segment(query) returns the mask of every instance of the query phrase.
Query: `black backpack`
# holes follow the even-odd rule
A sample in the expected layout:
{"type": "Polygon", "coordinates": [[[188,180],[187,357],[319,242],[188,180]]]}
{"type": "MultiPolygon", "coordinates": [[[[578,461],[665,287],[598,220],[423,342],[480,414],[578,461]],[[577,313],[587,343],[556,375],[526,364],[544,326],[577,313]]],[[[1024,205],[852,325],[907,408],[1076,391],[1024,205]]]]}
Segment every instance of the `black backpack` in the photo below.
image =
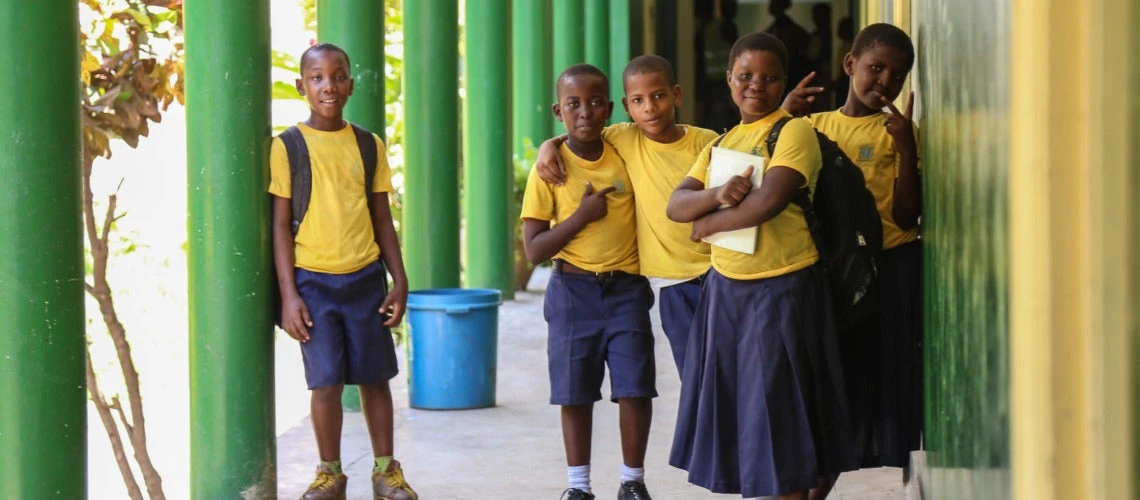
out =
{"type": "MultiPolygon", "coordinates": [[[[290,167],[292,212],[291,231],[295,238],[306,214],[311,197],[312,183],[312,173],[309,152],[302,133],[297,126],[292,126],[279,135],[286,149],[290,167]]],[[[378,156],[377,145],[372,132],[351,123],[363,163],[365,183],[365,196],[370,214],[374,213],[373,200],[371,192],[378,156]]],[[[276,326],[281,327],[282,306],[275,268],[273,264],[272,288],[273,316],[276,326]]],[[[272,205],[270,212],[272,216],[272,205]]]]}
{"type": "MultiPolygon", "coordinates": [[[[833,311],[837,328],[841,329],[860,323],[873,315],[876,307],[873,291],[878,272],[878,262],[882,246],[882,224],[873,195],[866,187],[866,181],[861,169],[852,162],[837,144],[824,134],[816,130],[822,161],[813,201],[809,187],[804,187],[796,193],[792,201],[801,207],[827,276],[833,300],[833,311]]],[[[784,116],[774,125],[765,141],[771,159],[782,127],[792,118],[784,116]]]]}

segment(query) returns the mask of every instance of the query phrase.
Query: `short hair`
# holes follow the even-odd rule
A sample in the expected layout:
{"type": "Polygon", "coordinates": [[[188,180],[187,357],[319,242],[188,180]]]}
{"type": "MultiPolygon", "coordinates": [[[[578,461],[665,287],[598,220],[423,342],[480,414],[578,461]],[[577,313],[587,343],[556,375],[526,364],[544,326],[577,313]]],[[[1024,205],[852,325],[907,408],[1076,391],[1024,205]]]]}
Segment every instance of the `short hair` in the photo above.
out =
{"type": "Polygon", "coordinates": [[[656,55],[648,54],[635,57],[627,64],[623,72],[623,82],[631,76],[642,74],[659,74],[664,76],[670,86],[676,85],[676,80],[673,66],[666,58],[656,55]]]}
{"type": "Polygon", "coordinates": [[[734,43],[730,51],[728,63],[729,72],[738,57],[746,51],[765,51],[770,52],[776,55],[780,62],[782,71],[786,74],[788,70],[788,62],[789,58],[787,50],[784,44],[776,36],[763,32],[755,32],[741,37],[734,43]]]}
{"type": "Polygon", "coordinates": [[[556,80],[556,96],[560,97],[560,90],[563,82],[571,78],[586,75],[596,76],[603,80],[603,87],[605,88],[607,96],[609,95],[609,82],[605,73],[598,68],[592,65],[583,63],[579,63],[570,66],[563,71],[556,80]]]}
{"type": "Polygon", "coordinates": [[[915,58],[915,50],[911,39],[902,29],[887,23],[876,23],[868,26],[861,30],[855,38],[850,52],[853,56],[858,57],[863,51],[868,50],[878,45],[893,47],[903,52],[906,58],[905,65],[908,72],[912,69],[915,58]]]}
{"type": "Polygon", "coordinates": [[[300,71],[303,73],[306,66],[316,54],[326,52],[335,52],[341,54],[345,59],[347,66],[352,67],[347,52],[337,45],[330,43],[319,43],[311,46],[302,53],[300,60],[300,71]]]}

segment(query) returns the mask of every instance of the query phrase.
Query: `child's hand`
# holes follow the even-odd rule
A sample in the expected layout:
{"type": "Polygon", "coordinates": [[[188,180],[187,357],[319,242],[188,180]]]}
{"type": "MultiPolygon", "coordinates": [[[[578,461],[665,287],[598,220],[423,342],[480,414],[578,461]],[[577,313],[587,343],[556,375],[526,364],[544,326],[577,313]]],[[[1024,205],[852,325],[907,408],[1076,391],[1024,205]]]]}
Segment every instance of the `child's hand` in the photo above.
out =
{"type": "Polygon", "coordinates": [[[732,177],[724,184],[717,189],[716,196],[717,201],[725,208],[735,206],[743,200],[752,189],[752,184],[750,179],[754,171],[754,167],[750,166],[740,175],[736,175],[732,177]]]}
{"type": "Polygon", "coordinates": [[[310,337],[308,329],[314,327],[307,306],[298,294],[293,296],[285,298],[282,305],[282,328],[293,338],[303,343],[308,341],[310,337]]]}
{"type": "Polygon", "coordinates": [[[826,89],[823,87],[808,87],[806,86],[814,77],[817,73],[813,71],[800,81],[795,88],[790,91],[782,104],[782,108],[792,115],[798,117],[807,115],[810,111],[810,107],[816,98],[815,95],[823,93],[826,89]]]}
{"type": "Polygon", "coordinates": [[[690,237],[691,241],[696,242],[700,242],[706,237],[713,233],[710,229],[707,215],[706,217],[702,217],[692,222],[692,225],[690,237]]]}
{"type": "Polygon", "coordinates": [[[406,283],[395,283],[391,291],[386,296],[379,309],[379,313],[387,318],[383,323],[385,327],[394,327],[399,325],[405,313],[408,295],[408,288],[406,283]]]}
{"type": "Polygon", "coordinates": [[[885,96],[880,98],[884,105],[889,109],[888,118],[884,124],[888,133],[894,141],[896,149],[900,155],[905,154],[913,154],[917,153],[917,146],[912,125],[912,117],[914,97],[913,90],[909,95],[906,108],[906,113],[900,113],[898,109],[885,96]]]}
{"type": "Polygon", "coordinates": [[[587,223],[599,220],[605,217],[608,213],[606,196],[617,189],[614,185],[595,192],[591,183],[587,181],[585,191],[577,211],[584,218],[587,223]]]}
{"type": "Polygon", "coordinates": [[[564,164],[557,146],[553,140],[548,140],[543,142],[538,151],[536,161],[534,167],[537,171],[539,178],[545,182],[558,186],[564,185],[567,177],[564,164]]]}

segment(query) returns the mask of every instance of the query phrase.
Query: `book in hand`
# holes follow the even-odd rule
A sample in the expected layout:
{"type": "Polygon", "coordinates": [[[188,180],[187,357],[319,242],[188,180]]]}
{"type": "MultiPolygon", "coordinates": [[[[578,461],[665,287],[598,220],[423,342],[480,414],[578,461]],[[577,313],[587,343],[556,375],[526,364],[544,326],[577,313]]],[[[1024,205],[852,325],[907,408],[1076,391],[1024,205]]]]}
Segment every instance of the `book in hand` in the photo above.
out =
{"type": "MultiPolygon", "coordinates": [[[[711,148],[707,188],[716,188],[725,184],[732,176],[742,175],[749,166],[754,167],[751,179],[753,191],[759,188],[763,177],[765,158],[759,156],[721,147],[711,148]]],[[[758,236],[758,227],[750,227],[736,230],[717,233],[704,237],[703,241],[722,248],[751,255],[755,253],[758,236]]]]}

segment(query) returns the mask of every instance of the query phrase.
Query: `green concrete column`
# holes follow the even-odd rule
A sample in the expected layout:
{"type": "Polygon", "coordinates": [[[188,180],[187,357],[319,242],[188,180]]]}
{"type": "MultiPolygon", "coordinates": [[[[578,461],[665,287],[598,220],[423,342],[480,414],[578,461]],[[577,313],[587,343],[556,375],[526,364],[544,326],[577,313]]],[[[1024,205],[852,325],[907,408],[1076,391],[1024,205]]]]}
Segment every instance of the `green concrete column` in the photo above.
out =
{"type": "MultiPolygon", "coordinates": [[[[553,61],[552,74],[547,85],[547,95],[548,103],[555,103],[556,97],[555,80],[569,65],[585,62],[584,23],[584,6],[582,0],[552,0],[553,8],[553,20],[552,24],[553,38],[553,61]]],[[[565,131],[564,126],[550,115],[554,133],[559,134],[565,131]]]]}
{"type": "Polygon", "coordinates": [[[405,66],[404,78],[405,100],[405,186],[402,239],[410,289],[446,288],[459,286],[459,188],[458,167],[458,40],[457,36],[458,4],[455,0],[403,0],[405,66]]]}
{"type": "MultiPolygon", "coordinates": [[[[624,87],[622,77],[625,66],[631,57],[631,9],[629,0],[609,0],[609,42],[608,73],[610,77],[611,99],[620,103],[620,99],[624,94],[624,87]]],[[[618,104],[610,123],[614,123],[626,121],[626,115],[618,104]]]]}
{"type": "MultiPolygon", "coordinates": [[[[374,0],[338,0],[317,3],[318,23],[318,39],[322,42],[335,43],[348,53],[351,64],[351,72],[354,79],[354,91],[345,109],[345,119],[385,137],[385,84],[384,3],[374,0]]],[[[345,411],[361,411],[359,392],[355,386],[347,386],[343,392],[342,401],[345,411]]]]}
{"type": "Polygon", "coordinates": [[[522,0],[512,0],[512,82],[513,145],[515,157],[525,159],[527,145],[536,148],[542,141],[551,136],[550,105],[554,102],[553,87],[550,32],[547,28],[550,14],[550,5],[548,1],[522,0]]]}
{"type": "Polygon", "coordinates": [[[585,61],[599,68],[613,79],[621,76],[612,74],[609,65],[610,40],[609,17],[609,6],[610,0],[586,0],[584,9],[585,53],[585,61]]]}
{"type": "Polygon", "coordinates": [[[269,0],[193,0],[185,4],[188,201],[188,242],[190,405],[190,494],[195,499],[240,498],[272,498],[276,496],[273,331],[270,305],[278,298],[270,294],[271,265],[270,212],[267,195],[270,130],[270,65],[269,0]]]}
{"type": "Polygon", "coordinates": [[[385,117],[385,81],[384,2],[373,0],[337,0],[317,3],[318,13],[318,39],[322,42],[334,43],[344,49],[350,57],[352,75],[354,79],[354,92],[345,109],[345,118],[384,137],[385,117]]]}
{"type": "Polygon", "coordinates": [[[0,65],[7,73],[0,81],[0,179],[0,286],[0,317],[5,318],[0,337],[0,498],[86,498],[86,418],[84,280],[81,214],[81,152],[78,11],[74,0],[0,1],[0,47],[0,65]]]}
{"type": "Polygon", "coordinates": [[[502,56],[510,51],[509,31],[502,28],[505,21],[510,19],[510,0],[466,0],[466,49],[465,66],[466,98],[464,102],[464,211],[466,223],[465,281],[466,287],[499,289],[505,298],[513,296],[513,253],[514,249],[513,190],[514,171],[511,157],[510,116],[510,72],[507,59],[502,56]]]}

